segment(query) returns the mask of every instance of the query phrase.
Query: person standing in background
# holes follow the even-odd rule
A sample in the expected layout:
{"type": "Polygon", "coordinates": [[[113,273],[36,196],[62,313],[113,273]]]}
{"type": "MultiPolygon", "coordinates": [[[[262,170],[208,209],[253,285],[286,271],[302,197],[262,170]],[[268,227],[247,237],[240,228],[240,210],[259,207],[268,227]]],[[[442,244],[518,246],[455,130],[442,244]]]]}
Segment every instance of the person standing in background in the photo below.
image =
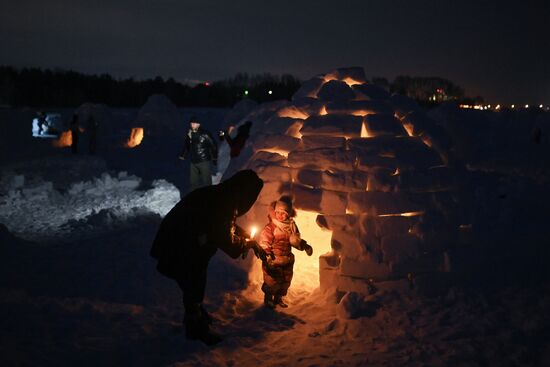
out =
{"type": "Polygon", "coordinates": [[[78,114],[74,113],[70,124],[71,138],[71,150],[73,154],[77,154],[78,152],[79,135],[80,135],[78,120],[78,114]]]}
{"type": "Polygon", "coordinates": [[[179,157],[181,160],[190,159],[190,192],[200,187],[212,185],[211,164],[217,165],[218,150],[217,145],[210,133],[206,130],[201,128],[200,123],[196,117],[192,116],[189,121],[190,127],[185,137],[183,150],[179,157]]]}

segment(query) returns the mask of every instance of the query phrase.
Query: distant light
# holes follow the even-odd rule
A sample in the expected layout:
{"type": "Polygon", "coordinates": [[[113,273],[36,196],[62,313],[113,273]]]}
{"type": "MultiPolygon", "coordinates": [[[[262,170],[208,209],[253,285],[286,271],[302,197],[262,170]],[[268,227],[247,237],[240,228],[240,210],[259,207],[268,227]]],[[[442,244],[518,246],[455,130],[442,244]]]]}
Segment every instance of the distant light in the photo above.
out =
{"type": "Polygon", "coordinates": [[[539,108],[541,108],[542,110],[543,106],[542,103],[541,105],[540,103],[539,108]]]}
{"type": "Polygon", "coordinates": [[[208,87],[209,85],[210,87],[210,83],[209,82],[205,82],[204,85],[208,87]]]}
{"type": "Polygon", "coordinates": [[[498,110],[498,108],[499,110],[501,106],[500,105],[500,104],[499,104],[494,108],[498,110]]]}
{"type": "Polygon", "coordinates": [[[526,103],[525,108],[529,108],[529,105],[527,104],[526,103]]]}
{"type": "Polygon", "coordinates": [[[249,93],[248,89],[247,91],[246,89],[244,92],[244,95],[248,95],[249,93]]]}
{"type": "Polygon", "coordinates": [[[270,95],[274,94],[273,93],[272,90],[269,90],[268,93],[270,95]]]}
{"type": "Polygon", "coordinates": [[[515,107],[514,103],[513,105],[512,103],[511,108],[514,109],[515,107]]]}
{"type": "Polygon", "coordinates": [[[486,106],[490,109],[491,107],[491,105],[486,106]]]}

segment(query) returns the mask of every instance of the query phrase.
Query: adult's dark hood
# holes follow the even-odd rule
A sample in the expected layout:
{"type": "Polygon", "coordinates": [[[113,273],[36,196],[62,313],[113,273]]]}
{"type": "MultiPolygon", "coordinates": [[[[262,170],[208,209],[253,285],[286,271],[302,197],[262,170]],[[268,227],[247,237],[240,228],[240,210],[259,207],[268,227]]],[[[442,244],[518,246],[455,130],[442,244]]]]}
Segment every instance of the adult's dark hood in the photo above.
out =
{"type": "Polygon", "coordinates": [[[238,172],[228,179],[219,184],[219,188],[225,196],[234,200],[234,206],[238,212],[238,216],[245,214],[252,206],[255,202],[263,186],[263,182],[253,170],[243,170],[238,172]]]}

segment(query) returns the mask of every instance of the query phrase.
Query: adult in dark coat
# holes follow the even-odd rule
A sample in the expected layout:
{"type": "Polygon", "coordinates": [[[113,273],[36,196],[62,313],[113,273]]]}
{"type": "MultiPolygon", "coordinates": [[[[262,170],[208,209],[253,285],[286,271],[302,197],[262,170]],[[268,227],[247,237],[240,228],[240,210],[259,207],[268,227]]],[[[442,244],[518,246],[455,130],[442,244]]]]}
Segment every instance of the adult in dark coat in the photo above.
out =
{"type": "Polygon", "coordinates": [[[151,250],[151,255],[158,260],[157,268],[159,272],[177,282],[183,293],[183,301],[185,309],[184,325],[186,330],[186,336],[191,339],[198,339],[210,345],[219,342],[220,338],[210,332],[208,326],[210,319],[202,306],[205,292],[208,263],[219,247],[234,259],[245,253],[251,248],[261,252],[256,242],[246,239],[250,236],[234,223],[236,218],[246,213],[255,202],[263,186],[263,182],[253,170],[243,170],[218,185],[199,188],[186,195],[164,218],[158,231],[151,250]]]}
{"type": "Polygon", "coordinates": [[[217,166],[218,151],[216,143],[208,131],[202,128],[200,122],[193,116],[190,120],[190,127],[184,139],[184,146],[179,158],[183,160],[190,158],[190,191],[202,186],[207,186],[212,185],[211,168],[211,164],[217,166]]]}

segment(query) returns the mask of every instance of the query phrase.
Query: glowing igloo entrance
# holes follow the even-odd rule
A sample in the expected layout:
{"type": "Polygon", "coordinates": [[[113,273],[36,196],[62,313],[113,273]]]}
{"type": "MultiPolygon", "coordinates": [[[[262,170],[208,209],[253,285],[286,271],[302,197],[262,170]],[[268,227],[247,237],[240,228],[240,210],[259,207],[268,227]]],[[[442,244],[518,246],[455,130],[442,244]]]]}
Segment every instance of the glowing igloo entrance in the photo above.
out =
{"type": "MultiPolygon", "coordinates": [[[[297,210],[297,214],[294,219],[301,233],[302,238],[308,241],[314,248],[314,252],[312,256],[308,256],[305,252],[292,249],[295,256],[294,274],[289,293],[291,297],[306,295],[319,287],[319,259],[321,255],[325,255],[331,251],[331,243],[332,231],[320,228],[316,223],[316,219],[319,213],[301,210],[297,210]]],[[[258,288],[263,283],[261,264],[259,261],[255,261],[249,275],[250,282],[252,286],[258,288]]],[[[260,231],[266,223],[267,218],[265,218],[261,225],[256,223],[254,227],[259,228],[260,231]]]]}
{"type": "MultiPolygon", "coordinates": [[[[320,285],[322,289],[335,288],[340,291],[367,292],[373,281],[380,282],[407,278],[412,274],[427,274],[440,271],[448,256],[444,244],[426,241],[437,237],[439,230],[451,235],[460,223],[452,222],[458,218],[446,214],[449,193],[453,191],[454,171],[447,166],[448,143],[442,130],[419,109],[415,102],[405,97],[391,96],[384,90],[366,82],[363,69],[347,67],[308,80],[293,97],[292,102],[283,101],[259,105],[239,122],[252,121],[251,135],[241,155],[230,163],[226,173],[227,177],[239,169],[253,169],[264,181],[264,187],[255,205],[243,219],[243,223],[261,228],[267,223],[268,205],[283,195],[292,196],[298,213],[296,220],[303,236],[314,248],[315,256],[310,258],[298,251],[293,251],[296,257],[294,278],[289,292],[310,291],[320,285]]],[[[251,273],[252,280],[259,281],[262,275],[258,265],[251,273]]]]}

